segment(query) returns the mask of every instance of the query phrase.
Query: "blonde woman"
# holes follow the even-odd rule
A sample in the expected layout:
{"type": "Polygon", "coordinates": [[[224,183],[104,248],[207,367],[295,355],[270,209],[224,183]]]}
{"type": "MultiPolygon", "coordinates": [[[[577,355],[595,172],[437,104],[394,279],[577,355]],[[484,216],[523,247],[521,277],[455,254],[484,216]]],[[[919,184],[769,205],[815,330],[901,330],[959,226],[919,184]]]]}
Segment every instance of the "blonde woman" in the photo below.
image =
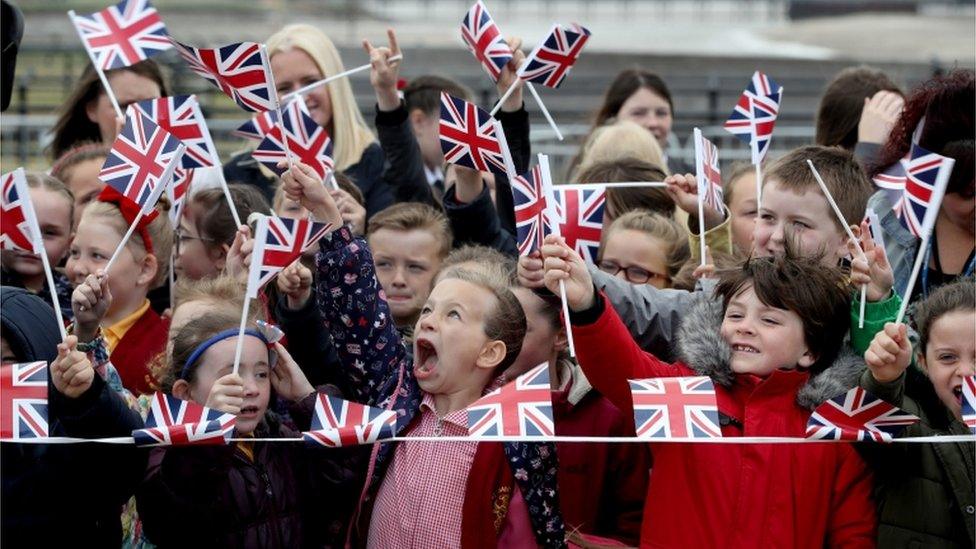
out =
{"type": "Polygon", "coordinates": [[[652,134],[634,122],[627,120],[620,120],[597,128],[588,136],[582,147],[577,167],[570,176],[570,181],[576,181],[580,173],[585,171],[594,164],[628,158],[638,159],[661,169],[666,175],[670,175],[662,149],[652,134]]]}
{"type": "MultiPolygon", "coordinates": [[[[367,215],[371,216],[393,203],[393,195],[384,177],[385,157],[379,144],[357,107],[349,79],[341,78],[305,94],[304,99],[314,120],[327,130],[333,141],[333,152],[336,168],[354,181],[365,196],[367,215]]],[[[333,42],[321,31],[311,25],[296,24],[285,27],[267,39],[268,54],[279,98],[311,83],[344,71],[345,67],[333,42]]],[[[258,185],[266,194],[269,201],[274,197],[274,179],[267,176],[250,156],[249,150],[235,156],[224,168],[228,182],[244,182],[258,185]]]]}

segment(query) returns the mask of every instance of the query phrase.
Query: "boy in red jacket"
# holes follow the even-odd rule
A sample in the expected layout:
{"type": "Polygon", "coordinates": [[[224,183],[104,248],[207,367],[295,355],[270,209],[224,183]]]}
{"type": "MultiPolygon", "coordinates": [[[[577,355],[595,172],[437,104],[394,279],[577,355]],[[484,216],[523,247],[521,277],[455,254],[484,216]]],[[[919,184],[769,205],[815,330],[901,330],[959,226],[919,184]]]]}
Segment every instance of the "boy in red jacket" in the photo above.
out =
{"type": "MultiPolygon", "coordinates": [[[[816,258],[797,259],[788,251],[784,256],[752,259],[739,269],[723,273],[714,294],[720,299],[702,299],[687,311],[677,338],[678,363],[668,364],[641,350],[602,295],[597,293],[583,260],[558,237],[549,236],[543,249],[546,287],[555,292],[564,280],[579,362],[594,387],[623,410],[634,410],[627,380],[654,377],[709,376],[715,384],[723,436],[803,436],[810,413],[820,403],[855,386],[864,361],[852,354],[837,357],[849,324],[848,290],[840,270],[819,264],[816,258]]],[[[641,544],[646,547],[869,547],[874,545],[875,513],[870,498],[872,476],[851,445],[838,443],[782,444],[702,444],[670,443],[653,446],[654,465],[645,505],[641,544]]]]}

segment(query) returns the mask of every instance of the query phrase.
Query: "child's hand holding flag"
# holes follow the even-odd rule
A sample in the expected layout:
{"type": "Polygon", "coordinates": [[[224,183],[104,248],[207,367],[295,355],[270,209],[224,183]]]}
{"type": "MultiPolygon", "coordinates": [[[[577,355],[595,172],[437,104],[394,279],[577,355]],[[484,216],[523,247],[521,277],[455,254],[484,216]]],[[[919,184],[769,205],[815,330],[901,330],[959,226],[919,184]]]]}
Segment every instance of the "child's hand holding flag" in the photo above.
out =
{"type": "Polygon", "coordinates": [[[73,335],[68,335],[64,342],[57,345],[58,355],[51,365],[50,370],[52,384],[62,394],[69,398],[78,398],[90,387],[93,381],[95,372],[92,364],[85,354],[77,349],[78,338],[73,335]]]}
{"type": "Polygon", "coordinates": [[[74,327],[73,331],[82,341],[87,342],[94,338],[100,324],[112,302],[112,296],[108,284],[108,275],[100,272],[96,274],[89,274],[84,281],[75,288],[72,294],[71,304],[74,315],[74,327]]]}
{"type": "Polygon", "coordinates": [[[575,250],[568,246],[563,238],[550,233],[545,239],[542,249],[542,255],[544,262],[544,276],[545,286],[557,296],[560,291],[559,282],[564,281],[567,301],[571,310],[580,311],[590,308],[595,302],[594,286],[585,262],[575,250]]]}
{"type": "MultiPolygon", "coordinates": [[[[344,224],[340,211],[325,185],[312,168],[302,162],[296,162],[291,169],[286,170],[281,178],[283,190],[287,198],[298,202],[310,212],[315,221],[331,224],[333,228],[339,228],[344,224]]],[[[288,165],[283,162],[278,165],[284,169],[288,165]]]]}
{"type": "Polygon", "coordinates": [[[875,380],[881,383],[887,383],[897,380],[907,368],[911,362],[912,348],[908,338],[907,326],[902,323],[885,323],[884,329],[876,334],[868,349],[865,353],[865,361],[875,380]]]}
{"type": "Polygon", "coordinates": [[[875,244],[868,226],[868,221],[862,221],[859,238],[864,254],[860,253],[855,243],[849,241],[848,245],[852,257],[851,270],[851,283],[855,286],[867,285],[866,298],[867,302],[877,302],[888,298],[894,283],[893,271],[886,255],[884,248],[875,244]]]}
{"type": "Polygon", "coordinates": [[[297,261],[284,268],[278,276],[276,281],[279,291],[286,296],[288,308],[295,310],[303,307],[307,302],[311,295],[312,273],[310,269],[306,267],[300,261],[297,261]]]}

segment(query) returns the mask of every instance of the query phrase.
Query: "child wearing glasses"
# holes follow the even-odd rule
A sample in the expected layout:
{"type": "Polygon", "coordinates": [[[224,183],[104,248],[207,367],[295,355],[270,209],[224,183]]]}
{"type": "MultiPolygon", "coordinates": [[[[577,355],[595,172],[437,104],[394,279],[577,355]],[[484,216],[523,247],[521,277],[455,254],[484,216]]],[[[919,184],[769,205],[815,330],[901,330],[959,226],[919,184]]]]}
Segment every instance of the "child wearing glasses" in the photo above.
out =
{"type": "Polygon", "coordinates": [[[690,257],[689,245],[685,233],[677,222],[660,214],[636,209],[621,216],[603,231],[600,253],[597,264],[600,270],[633,284],[648,284],[658,289],[671,288],[674,277],[690,257]]]}

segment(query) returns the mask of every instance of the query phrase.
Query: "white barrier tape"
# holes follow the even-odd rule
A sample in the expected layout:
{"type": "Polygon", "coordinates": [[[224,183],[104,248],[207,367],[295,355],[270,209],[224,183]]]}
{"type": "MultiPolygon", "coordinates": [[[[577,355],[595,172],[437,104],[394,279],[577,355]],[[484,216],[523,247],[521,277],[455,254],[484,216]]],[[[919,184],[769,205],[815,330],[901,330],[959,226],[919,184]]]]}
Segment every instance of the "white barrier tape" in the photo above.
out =
{"type": "MultiPolygon", "coordinates": [[[[857,441],[808,439],[793,437],[741,437],[646,439],[634,437],[568,436],[538,437],[512,436],[488,437],[442,436],[444,437],[394,437],[379,442],[546,442],[569,443],[689,443],[716,444],[794,444],[855,442],[857,441]]],[[[134,444],[133,437],[117,437],[93,439],[66,437],[51,437],[32,439],[0,439],[0,443],[51,444],[95,443],[114,444],[134,444]]],[[[932,443],[936,444],[976,442],[976,435],[950,435],[929,437],[909,437],[892,439],[891,443],[932,443]]],[[[303,442],[304,438],[256,438],[242,437],[228,439],[232,442],[303,442]]]]}

